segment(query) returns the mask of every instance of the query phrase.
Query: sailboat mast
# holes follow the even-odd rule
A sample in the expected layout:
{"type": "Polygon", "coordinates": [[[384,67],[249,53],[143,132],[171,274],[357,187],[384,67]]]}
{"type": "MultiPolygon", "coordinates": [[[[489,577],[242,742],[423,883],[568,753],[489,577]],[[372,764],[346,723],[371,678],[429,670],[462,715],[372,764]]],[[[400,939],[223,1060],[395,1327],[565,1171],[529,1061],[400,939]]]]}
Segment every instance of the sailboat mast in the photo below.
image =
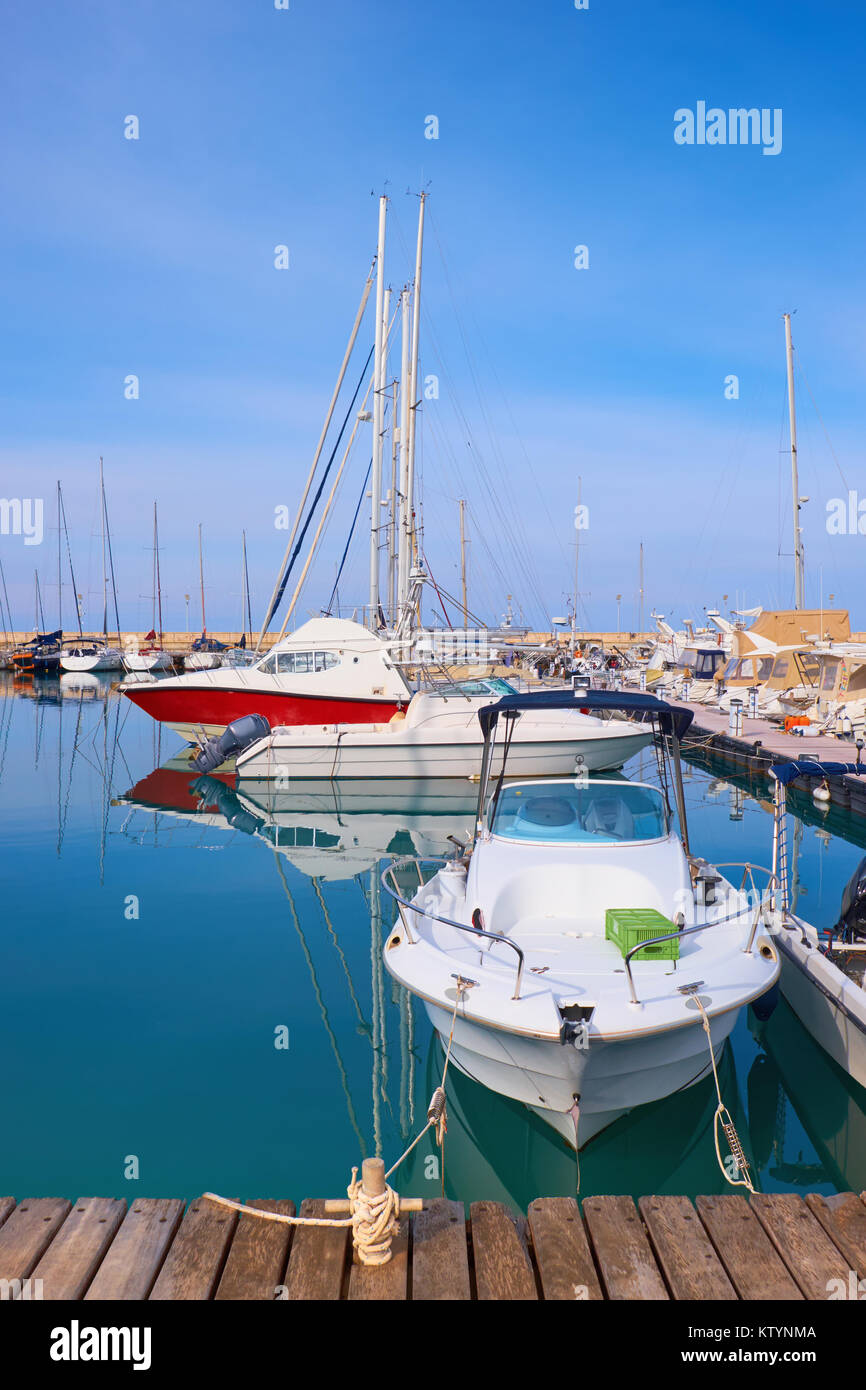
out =
{"type": "MultiPolygon", "coordinates": [[[[102,463],[100,458],[100,472],[103,526],[103,541],[104,565],[106,551],[108,562],[108,571],[111,581],[118,647],[122,646],[122,638],[120,628],[115,576],[106,501],[102,463]]],[[[106,607],[105,626],[105,636],[107,645],[107,580],[106,582],[105,603],[106,607]]]]}
{"type": "Polygon", "coordinates": [[[156,600],[157,608],[159,645],[162,649],[163,641],[163,624],[161,600],[161,581],[159,557],[157,510],[157,504],[155,500],[154,505],[154,571],[156,600]]]}
{"type": "Polygon", "coordinates": [[[461,560],[462,601],[464,620],[464,629],[468,628],[468,608],[465,529],[465,499],[459,499],[460,536],[461,560]]]}
{"type": "Polygon", "coordinates": [[[103,597],[104,601],[103,612],[103,635],[107,645],[107,578],[106,555],[105,510],[105,502],[103,472],[103,459],[100,455],[99,466],[100,490],[101,524],[102,552],[103,586],[103,597]]]}
{"type": "Polygon", "coordinates": [[[198,527],[199,541],[200,582],[202,622],[202,635],[206,636],[205,598],[203,573],[202,525],[200,522],[198,527]]]}
{"type": "Polygon", "coordinates": [[[71,550],[66,516],[59,482],[58,485],[58,497],[59,509],[66,543],[67,555],[78,629],[79,639],[83,640],[82,618],[79,595],[77,589],[72,561],[71,550]]]}
{"type": "Polygon", "coordinates": [[[794,551],[795,609],[799,610],[805,607],[804,582],[804,556],[799,514],[800,509],[794,375],[793,370],[793,350],[790,313],[785,313],[783,317],[785,325],[787,380],[790,434],[794,551]]]}
{"type": "Polygon", "coordinates": [[[57,484],[57,529],[58,533],[57,552],[58,607],[58,627],[61,633],[61,641],[63,624],[62,617],[62,569],[61,546],[61,501],[60,480],[57,484]]]}
{"type": "Polygon", "coordinates": [[[644,548],[642,540],[640,543],[639,562],[639,633],[642,637],[644,630],[644,548]]]}
{"type": "Polygon", "coordinates": [[[242,592],[242,630],[249,629],[250,643],[252,639],[252,633],[250,599],[248,573],[246,539],[245,530],[242,530],[242,553],[243,559],[242,592]]]}
{"type": "MultiPolygon", "coordinates": [[[[579,569],[580,525],[576,525],[573,607],[571,633],[571,653],[573,657],[576,647],[576,635],[578,619],[579,569]]],[[[579,524],[581,518],[581,504],[582,478],[579,474],[578,481],[578,505],[574,520],[579,524]]]]}
{"type": "Polygon", "coordinates": [[[400,526],[398,564],[398,609],[401,621],[406,612],[409,596],[409,576],[411,564],[411,535],[412,523],[409,469],[410,388],[409,367],[410,335],[409,318],[409,289],[405,286],[401,294],[402,324],[400,393],[400,511],[400,526]]]}
{"type": "Polygon", "coordinates": [[[373,432],[373,450],[371,474],[371,524],[369,590],[370,626],[375,630],[378,624],[379,604],[379,534],[381,503],[383,442],[384,384],[384,320],[385,268],[384,264],[387,198],[383,195],[380,199],[376,271],[376,306],[374,360],[373,432]]]}
{"type": "Polygon", "coordinates": [[[409,394],[407,494],[407,531],[411,539],[414,529],[414,512],[415,446],[418,400],[418,377],[422,262],[426,193],[422,192],[420,196],[419,217],[416,250],[415,275],[413,289],[413,308],[409,394]]]}

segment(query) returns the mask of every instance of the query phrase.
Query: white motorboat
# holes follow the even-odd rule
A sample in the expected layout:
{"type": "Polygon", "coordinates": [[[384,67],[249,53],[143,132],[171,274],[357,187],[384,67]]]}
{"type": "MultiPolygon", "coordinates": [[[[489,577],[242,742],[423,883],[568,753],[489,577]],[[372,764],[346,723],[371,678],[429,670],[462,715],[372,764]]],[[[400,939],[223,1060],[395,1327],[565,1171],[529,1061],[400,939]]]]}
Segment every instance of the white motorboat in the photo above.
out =
{"type": "Polygon", "coordinates": [[[774,766],[769,774],[774,783],[774,839],[781,864],[782,922],[776,938],[780,949],[782,966],[780,988],[801,1022],[830,1056],[862,1086],[866,1086],[866,900],[866,859],[859,865],[843,896],[838,935],[823,941],[816,929],[788,909],[785,826],[787,786],[801,776],[824,778],[835,775],[866,773],[865,764],[800,761],[774,766]]]}
{"type": "Polygon", "coordinates": [[[669,745],[681,833],[675,830],[664,777],[661,787],[606,777],[506,784],[500,775],[491,796],[493,749],[498,722],[535,710],[563,708],[568,692],[508,696],[479,714],[486,736],[474,843],[464,859],[447,862],[425,883],[421,861],[415,861],[421,885],[411,901],[401,896],[392,867],[382,879],[398,903],[399,919],[384,947],[384,964],[396,980],[420,998],[458,1069],[496,1091],[527,1104],[577,1148],[630,1109],[693,1085],[713,1068],[742,1008],[768,991],[779,977],[779,955],[767,929],[774,907],[773,885],[747,894],[689,852],[678,742],[693,716],[646,694],[584,694],[583,704],[649,717],[669,745]]]}
{"type": "MultiPolygon", "coordinates": [[[[478,718],[479,711],[490,704],[491,694],[466,695],[458,687],[415,693],[404,712],[397,712],[388,723],[366,724],[299,725],[274,729],[237,756],[237,772],[240,779],[303,778],[444,778],[477,777],[481,771],[484,740],[478,718]]],[[[620,718],[603,718],[580,712],[581,694],[571,694],[569,704],[563,708],[528,710],[514,723],[508,756],[509,776],[550,776],[574,774],[581,767],[592,770],[620,767],[652,741],[652,727],[620,718]]],[[[495,771],[502,765],[502,749],[498,746],[494,754],[495,771]]]]}

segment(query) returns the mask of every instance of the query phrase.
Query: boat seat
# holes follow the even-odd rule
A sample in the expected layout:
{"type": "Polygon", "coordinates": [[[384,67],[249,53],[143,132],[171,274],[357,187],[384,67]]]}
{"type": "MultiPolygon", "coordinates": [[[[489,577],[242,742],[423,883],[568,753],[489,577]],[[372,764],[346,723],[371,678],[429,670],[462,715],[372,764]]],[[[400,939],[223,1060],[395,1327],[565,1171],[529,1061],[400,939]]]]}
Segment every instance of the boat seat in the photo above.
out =
{"type": "Polygon", "coordinates": [[[583,827],[592,834],[601,833],[614,835],[618,838],[633,839],[635,827],[633,814],[620,796],[614,794],[597,800],[592,803],[583,820],[583,827]]]}

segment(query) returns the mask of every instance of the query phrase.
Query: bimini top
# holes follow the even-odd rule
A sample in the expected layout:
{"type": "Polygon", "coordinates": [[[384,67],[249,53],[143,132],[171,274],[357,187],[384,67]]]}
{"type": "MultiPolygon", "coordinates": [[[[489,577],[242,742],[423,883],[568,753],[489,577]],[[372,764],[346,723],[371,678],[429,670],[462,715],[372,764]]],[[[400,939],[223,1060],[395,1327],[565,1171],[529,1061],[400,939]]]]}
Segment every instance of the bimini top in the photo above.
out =
{"type": "Polygon", "coordinates": [[[501,715],[517,714],[524,711],[575,709],[580,712],[620,711],[638,715],[649,715],[658,720],[661,732],[681,738],[694,719],[692,711],[668,703],[651,694],[589,690],[546,690],[541,692],[519,693],[505,696],[495,704],[484,706],[478,712],[479,721],[485,738],[501,715]]]}
{"type": "Polygon", "coordinates": [[[786,786],[801,776],[825,777],[847,775],[845,774],[866,775],[866,763],[820,762],[804,759],[774,766],[769,769],[770,776],[786,786]]]}

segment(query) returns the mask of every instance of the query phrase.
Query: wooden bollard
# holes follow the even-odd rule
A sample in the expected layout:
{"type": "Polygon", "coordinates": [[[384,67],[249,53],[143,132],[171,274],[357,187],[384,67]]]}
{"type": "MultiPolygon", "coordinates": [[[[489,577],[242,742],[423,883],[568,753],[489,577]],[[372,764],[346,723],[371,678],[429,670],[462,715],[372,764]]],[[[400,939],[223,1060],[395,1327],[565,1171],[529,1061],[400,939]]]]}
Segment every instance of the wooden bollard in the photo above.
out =
{"type": "MultiPolygon", "coordinates": [[[[373,1198],[381,1196],[384,1192],[386,1185],[384,1160],[380,1158],[367,1158],[362,1161],[361,1186],[366,1195],[373,1198]]],[[[330,1199],[325,1201],[325,1214],[346,1214],[352,1209],[348,1198],[342,1199],[330,1199]]],[[[400,1198],[400,1211],[423,1211],[423,1198],[400,1198]]]]}

